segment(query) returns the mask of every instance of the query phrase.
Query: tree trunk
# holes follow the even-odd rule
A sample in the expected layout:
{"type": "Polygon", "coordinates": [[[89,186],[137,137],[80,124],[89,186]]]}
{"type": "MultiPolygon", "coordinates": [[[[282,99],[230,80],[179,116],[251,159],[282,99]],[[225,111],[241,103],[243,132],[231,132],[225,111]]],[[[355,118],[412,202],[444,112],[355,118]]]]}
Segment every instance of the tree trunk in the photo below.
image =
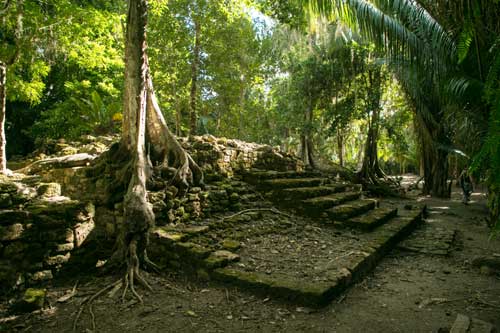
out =
{"type": "Polygon", "coordinates": [[[180,104],[177,96],[176,99],[176,105],[175,110],[176,108],[176,113],[175,132],[176,136],[181,136],[181,132],[182,116],[180,104]]]}
{"type": "Polygon", "coordinates": [[[310,167],[315,168],[315,164],[313,154],[312,131],[313,109],[312,103],[312,99],[310,97],[309,104],[307,110],[304,115],[305,127],[301,136],[301,158],[305,165],[310,167]]]}
{"type": "Polygon", "coordinates": [[[191,84],[190,107],[190,135],[197,135],[197,86],[198,72],[200,57],[200,38],[201,28],[200,23],[198,18],[194,18],[195,43],[193,51],[193,61],[191,65],[191,84]]]}
{"type": "Polygon", "coordinates": [[[4,175],[7,171],[6,162],[6,140],[5,129],[6,107],[6,84],[7,66],[4,62],[0,62],[0,173],[4,175]]]}
{"type": "Polygon", "coordinates": [[[420,123],[418,127],[421,145],[421,167],[423,171],[424,182],[423,193],[434,197],[449,198],[450,194],[447,184],[449,163],[448,162],[448,151],[438,148],[436,143],[439,142],[445,144],[450,142],[441,123],[428,120],[426,121],[419,115],[416,120],[420,123]]]}
{"type": "Polygon", "coordinates": [[[239,110],[238,131],[238,138],[243,140],[242,133],[244,124],[243,117],[245,102],[245,86],[244,75],[240,83],[239,98],[239,110]]]}
{"type": "Polygon", "coordinates": [[[339,165],[342,167],[344,167],[344,139],[343,134],[340,128],[337,131],[337,145],[338,151],[339,165]]]}
{"type": "Polygon", "coordinates": [[[363,160],[362,167],[359,173],[361,177],[368,181],[374,183],[378,183],[377,179],[381,176],[381,171],[379,167],[378,160],[378,119],[379,109],[373,110],[372,117],[368,125],[368,129],[367,138],[365,144],[364,155],[363,160]]]}
{"type": "Polygon", "coordinates": [[[377,69],[368,71],[369,91],[368,96],[369,108],[372,112],[371,117],[368,122],[368,131],[365,146],[363,161],[361,169],[358,173],[358,176],[362,179],[370,183],[377,184],[379,178],[385,178],[385,174],[381,169],[378,160],[378,141],[380,122],[380,111],[381,89],[382,78],[381,75],[381,71],[378,67],[377,69]]]}
{"type": "Polygon", "coordinates": [[[445,198],[449,198],[450,195],[447,184],[448,174],[448,153],[442,149],[438,149],[433,142],[422,142],[422,157],[424,182],[423,193],[434,197],[445,198]]]}
{"type": "Polygon", "coordinates": [[[202,171],[184,150],[168,128],[155,97],[152,82],[149,71],[149,65],[146,52],[147,0],[129,0],[125,52],[124,118],[120,151],[130,154],[130,162],[131,175],[127,192],[124,198],[124,222],[117,240],[116,250],[111,259],[110,264],[126,264],[127,268],[122,284],[126,290],[130,288],[131,292],[141,301],[141,297],[134,291],[134,282],[138,282],[149,289],[151,289],[147,283],[140,274],[139,268],[140,264],[156,268],[147,257],[147,246],[149,242],[149,233],[154,224],[154,214],[151,205],[148,201],[146,183],[153,170],[145,149],[147,139],[157,156],[161,153],[164,165],[169,164],[170,167],[177,167],[175,178],[175,183],[187,188],[191,182],[202,182],[202,171]]]}
{"type": "MultiPolygon", "coordinates": [[[[15,63],[19,59],[21,50],[21,42],[23,35],[24,5],[24,0],[18,0],[15,2],[16,10],[16,24],[14,36],[14,53],[8,57],[0,60],[0,174],[6,174],[8,170],[6,165],[7,161],[6,154],[6,137],[5,130],[6,108],[7,92],[6,88],[7,78],[7,68],[15,63]]],[[[7,12],[12,2],[7,1],[3,9],[2,16],[7,12]]]]}

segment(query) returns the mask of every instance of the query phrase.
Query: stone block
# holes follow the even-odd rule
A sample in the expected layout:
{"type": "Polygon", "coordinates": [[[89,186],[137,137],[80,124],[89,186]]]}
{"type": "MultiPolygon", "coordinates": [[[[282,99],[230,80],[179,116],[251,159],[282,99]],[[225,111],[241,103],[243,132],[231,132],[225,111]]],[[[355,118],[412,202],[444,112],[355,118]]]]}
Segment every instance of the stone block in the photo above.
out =
{"type": "Polygon", "coordinates": [[[10,194],[8,193],[0,193],[0,208],[8,208],[12,206],[13,204],[13,202],[10,194]]]}
{"type": "Polygon", "coordinates": [[[116,233],[116,225],[113,223],[106,223],[105,227],[105,231],[107,236],[114,236],[116,233]]]}
{"type": "Polygon", "coordinates": [[[21,258],[23,253],[26,249],[27,245],[22,242],[19,241],[8,244],[9,245],[5,246],[4,253],[5,258],[14,259],[19,259],[21,258]]]}
{"type": "Polygon", "coordinates": [[[10,260],[6,259],[0,259],[0,281],[8,280],[9,279],[14,275],[15,275],[15,269],[10,260]]]}
{"type": "Polygon", "coordinates": [[[4,179],[0,180],[0,193],[13,193],[17,192],[18,188],[16,184],[13,182],[6,180],[2,180],[4,179]]]}
{"type": "Polygon", "coordinates": [[[48,197],[60,196],[61,194],[61,185],[58,183],[53,182],[51,183],[43,183],[39,185],[37,189],[37,193],[39,196],[48,197]]]}
{"type": "Polygon", "coordinates": [[[227,250],[232,251],[238,250],[241,246],[241,243],[235,240],[231,239],[224,239],[222,243],[222,247],[227,250]]]}
{"type": "Polygon", "coordinates": [[[58,266],[68,262],[71,256],[71,253],[67,252],[69,253],[52,256],[45,258],[45,264],[48,266],[58,266]]]}
{"type": "Polygon", "coordinates": [[[8,225],[18,223],[24,224],[30,222],[31,220],[31,214],[29,214],[29,212],[21,210],[4,210],[0,211],[0,226],[8,225]]]}
{"type": "Polygon", "coordinates": [[[64,229],[42,230],[39,234],[38,240],[43,240],[49,242],[61,242],[70,243],[74,242],[74,233],[72,229],[70,228],[64,228],[64,229]]]}
{"type": "Polygon", "coordinates": [[[209,257],[204,260],[205,265],[209,268],[212,269],[223,267],[227,265],[232,262],[238,261],[240,260],[240,256],[236,254],[229,251],[224,250],[220,250],[214,252],[209,255],[209,257]]]}
{"type": "Polygon", "coordinates": [[[157,228],[152,232],[155,238],[160,239],[166,241],[170,244],[174,242],[180,242],[184,241],[187,237],[187,235],[183,233],[172,231],[168,231],[162,228],[157,228]]]}
{"type": "Polygon", "coordinates": [[[490,333],[497,332],[496,328],[491,324],[487,322],[460,314],[458,314],[452,327],[450,330],[450,333],[465,333],[469,332],[474,333],[490,333]]]}
{"type": "Polygon", "coordinates": [[[86,222],[77,224],[74,229],[74,237],[75,245],[76,247],[80,247],[85,241],[89,236],[95,228],[95,224],[93,220],[92,219],[86,222]]]}
{"type": "Polygon", "coordinates": [[[20,300],[13,305],[13,311],[17,313],[28,313],[43,308],[46,300],[46,290],[42,289],[28,288],[25,292],[21,300],[20,300]]]}
{"type": "Polygon", "coordinates": [[[42,270],[44,271],[39,271],[34,273],[30,275],[30,281],[34,283],[37,283],[51,280],[53,279],[53,275],[51,270],[42,270]]]}
{"type": "Polygon", "coordinates": [[[23,235],[24,230],[24,226],[19,223],[18,223],[7,226],[0,227],[0,241],[11,241],[20,239],[23,235]]]}
{"type": "Polygon", "coordinates": [[[65,252],[72,251],[74,248],[74,242],[70,242],[68,243],[58,244],[54,244],[53,246],[55,251],[59,253],[60,252],[65,252]]]}

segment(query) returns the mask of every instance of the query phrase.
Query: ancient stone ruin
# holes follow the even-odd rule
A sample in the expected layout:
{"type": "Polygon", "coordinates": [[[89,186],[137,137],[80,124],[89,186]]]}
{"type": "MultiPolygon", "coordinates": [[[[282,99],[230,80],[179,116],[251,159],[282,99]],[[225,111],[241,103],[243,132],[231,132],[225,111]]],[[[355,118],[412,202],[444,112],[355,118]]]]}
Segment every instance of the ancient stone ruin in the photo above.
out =
{"type": "MultiPolygon", "coordinates": [[[[150,186],[149,198],[156,216],[156,228],[152,231],[151,257],[164,269],[182,270],[198,279],[212,279],[241,286],[259,293],[273,294],[297,303],[318,306],[325,304],[372,269],[380,259],[422,220],[423,206],[404,207],[396,202],[388,203],[370,197],[360,186],[341,179],[335,174],[305,170],[300,160],[273,147],[209,136],[180,141],[199,165],[203,167],[207,182],[206,188],[192,187],[184,194],[170,184],[168,175],[150,186]]],[[[48,283],[64,269],[76,265],[85,258],[87,267],[95,267],[100,257],[92,256],[90,264],[84,253],[98,244],[112,245],[122,222],[123,210],[119,189],[110,192],[114,175],[110,168],[97,175],[93,167],[99,156],[109,148],[116,138],[99,138],[87,137],[80,143],[52,142],[27,161],[17,161],[10,166],[18,169],[14,177],[3,177],[0,182],[0,282],[5,292],[10,288],[36,286],[48,283]]]]}

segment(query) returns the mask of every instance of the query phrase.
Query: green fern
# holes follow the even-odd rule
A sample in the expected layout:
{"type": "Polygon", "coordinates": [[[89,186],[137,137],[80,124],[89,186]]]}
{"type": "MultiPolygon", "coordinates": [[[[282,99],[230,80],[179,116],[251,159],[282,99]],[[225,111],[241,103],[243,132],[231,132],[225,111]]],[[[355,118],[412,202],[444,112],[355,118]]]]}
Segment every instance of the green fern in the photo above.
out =
{"type": "Polygon", "coordinates": [[[465,25],[464,29],[459,36],[458,41],[457,49],[458,57],[458,62],[459,64],[463,62],[466,58],[469,52],[470,47],[474,36],[475,34],[474,27],[470,23],[465,25]]]}

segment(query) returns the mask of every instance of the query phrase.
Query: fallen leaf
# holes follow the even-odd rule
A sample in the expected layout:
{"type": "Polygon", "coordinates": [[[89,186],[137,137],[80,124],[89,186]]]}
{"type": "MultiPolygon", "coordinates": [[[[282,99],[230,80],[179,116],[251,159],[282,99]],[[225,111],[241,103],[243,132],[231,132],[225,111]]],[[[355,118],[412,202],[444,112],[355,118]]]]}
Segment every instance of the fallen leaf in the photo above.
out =
{"type": "Polygon", "coordinates": [[[71,291],[62,296],[57,299],[57,302],[62,303],[66,302],[70,299],[75,296],[77,292],[74,290],[71,291]]]}
{"type": "Polygon", "coordinates": [[[435,304],[439,304],[444,303],[448,301],[448,299],[444,298],[430,298],[423,300],[418,306],[420,309],[425,307],[429,305],[435,304]]]}
{"type": "Polygon", "coordinates": [[[309,314],[313,312],[314,312],[314,310],[310,308],[304,307],[297,307],[296,310],[296,312],[309,314]]]}
{"type": "Polygon", "coordinates": [[[186,315],[190,316],[191,317],[198,317],[198,316],[194,311],[190,310],[188,310],[187,312],[186,310],[186,315]]]}

